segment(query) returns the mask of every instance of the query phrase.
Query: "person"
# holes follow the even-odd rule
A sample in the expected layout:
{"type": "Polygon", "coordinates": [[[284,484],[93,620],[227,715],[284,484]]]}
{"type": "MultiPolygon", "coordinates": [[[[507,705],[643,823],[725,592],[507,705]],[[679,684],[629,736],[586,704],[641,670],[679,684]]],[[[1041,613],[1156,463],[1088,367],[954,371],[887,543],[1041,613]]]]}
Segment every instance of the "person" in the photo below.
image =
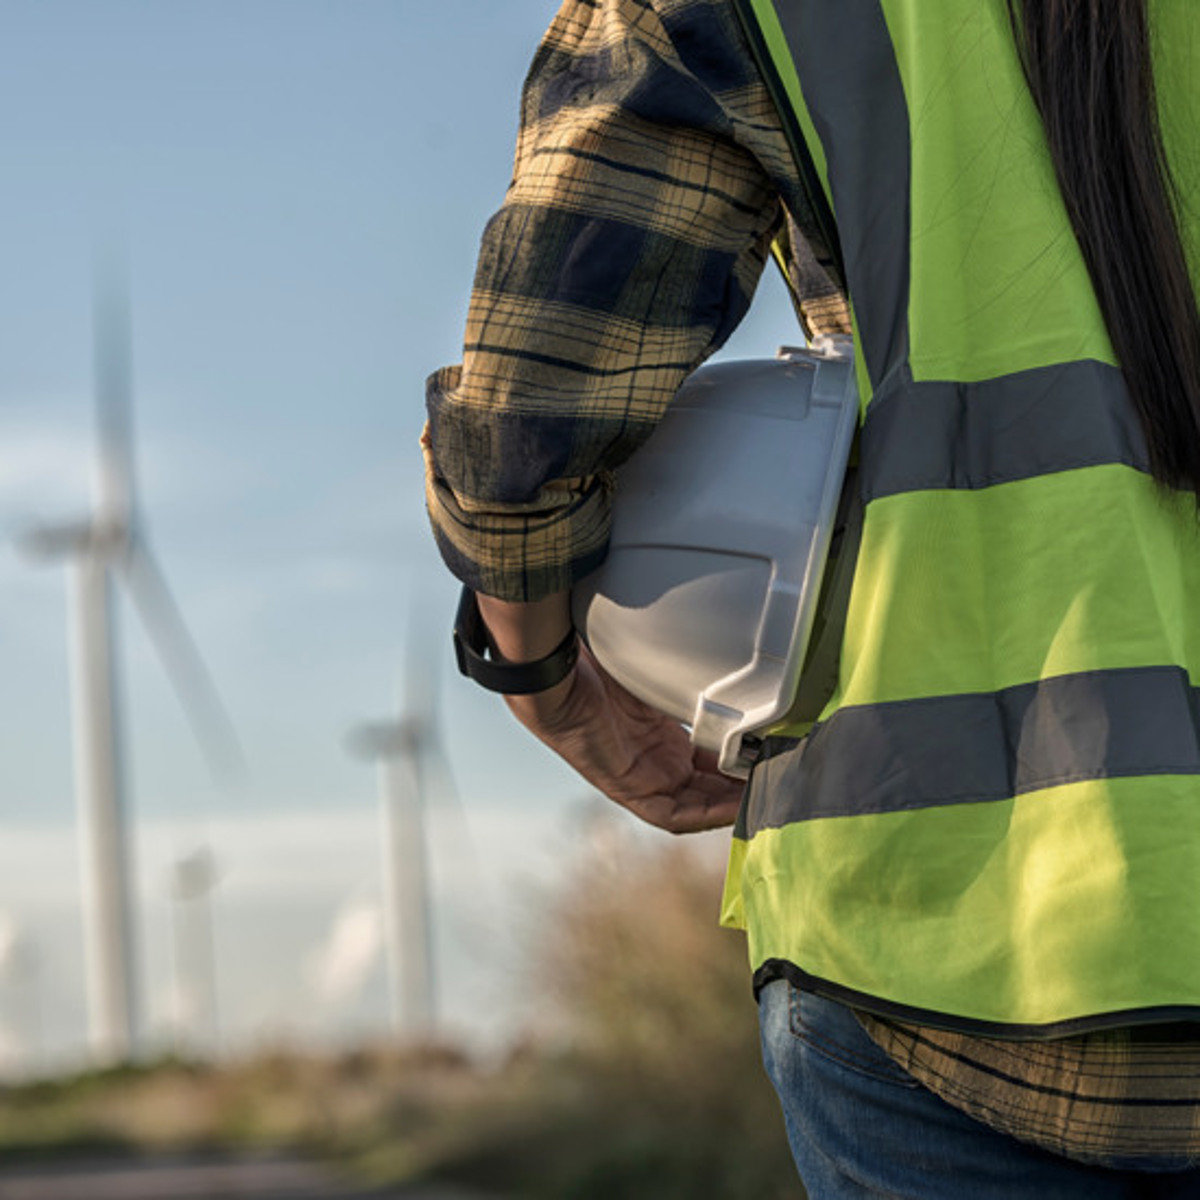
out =
{"type": "Polygon", "coordinates": [[[478,623],[515,717],[604,793],[646,821],[679,834],[736,822],[724,919],[747,928],[767,1066],[811,1197],[1106,1197],[1200,1195],[1200,843],[1200,643],[1200,326],[1195,295],[1200,249],[1200,16],[1159,0],[566,0],[537,52],[524,89],[514,174],[502,208],[485,229],[461,362],[427,383],[427,504],[443,559],[466,586],[463,621],[478,623]],[[810,334],[854,331],[862,405],[863,532],[834,695],[815,726],[773,729],[743,795],[675,724],[622,691],[572,635],[568,590],[603,559],[615,471],[647,437],[683,378],[725,340],[747,308],[772,243],[785,234],[799,315],[810,334]]]}

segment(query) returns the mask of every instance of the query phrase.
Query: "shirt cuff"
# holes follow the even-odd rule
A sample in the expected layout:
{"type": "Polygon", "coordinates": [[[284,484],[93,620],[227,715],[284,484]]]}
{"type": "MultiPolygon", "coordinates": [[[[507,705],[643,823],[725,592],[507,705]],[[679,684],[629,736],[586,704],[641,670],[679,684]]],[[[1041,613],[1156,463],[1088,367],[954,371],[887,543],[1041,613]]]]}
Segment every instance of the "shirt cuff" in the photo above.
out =
{"type": "Polygon", "coordinates": [[[421,440],[425,458],[427,508],[440,553],[449,570],[474,591],[515,602],[530,602],[569,588],[600,565],[606,556],[611,520],[612,475],[606,473],[585,478],[557,481],[543,488],[537,510],[524,505],[476,505],[458,496],[436,472],[427,428],[421,440]]]}

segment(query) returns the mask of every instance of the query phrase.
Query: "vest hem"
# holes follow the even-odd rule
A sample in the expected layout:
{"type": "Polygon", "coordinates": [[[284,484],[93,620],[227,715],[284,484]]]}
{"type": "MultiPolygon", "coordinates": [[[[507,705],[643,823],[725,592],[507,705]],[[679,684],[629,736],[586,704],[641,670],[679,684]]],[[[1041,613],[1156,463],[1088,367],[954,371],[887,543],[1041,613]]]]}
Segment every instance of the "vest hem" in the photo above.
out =
{"type": "Polygon", "coordinates": [[[753,986],[756,999],[765,984],[784,978],[796,987],[877,1017],[979,1037],[1027,1041],[1047,1041],[1110,1029],[1200,1021],[1200,1005],[1164,1005],[1118,1010],[1046,1023],[997,1022],[951,1014],[890,1001],[811,974],[786,959],[768,959],[754,971],[753,986]]]}

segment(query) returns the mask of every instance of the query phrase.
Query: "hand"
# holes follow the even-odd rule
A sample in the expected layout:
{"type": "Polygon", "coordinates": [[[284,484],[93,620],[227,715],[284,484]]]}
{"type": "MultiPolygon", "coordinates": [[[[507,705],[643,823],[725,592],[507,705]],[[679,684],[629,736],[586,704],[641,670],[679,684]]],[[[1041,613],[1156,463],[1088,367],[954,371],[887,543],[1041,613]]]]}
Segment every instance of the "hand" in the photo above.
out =
{"type": "Polygon", "coordinates": [[[673,833],[695,832],[733,824],[738,811],[743,784],[719,772],[715,753],[694,749],[683,726],[634,697],[601,668],[585,647],[581,647],[579,661],[570,675],[555,687],[534,695],[505,697],[516,718],[605,795],[650,824],[673,833]]]}

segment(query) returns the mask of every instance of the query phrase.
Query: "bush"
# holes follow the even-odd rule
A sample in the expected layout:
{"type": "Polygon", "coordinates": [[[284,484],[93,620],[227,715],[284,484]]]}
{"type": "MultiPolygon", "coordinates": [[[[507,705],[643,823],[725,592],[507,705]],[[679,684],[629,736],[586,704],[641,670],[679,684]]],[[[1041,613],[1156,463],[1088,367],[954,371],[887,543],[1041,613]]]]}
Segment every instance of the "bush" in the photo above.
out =
{"type": "Polygon", "coordinates": [[[703,1196],[707,1200],[763,1200],[803,1196],[786,1143],[776,1098],[762,1067],[744,938],[717,925],[723,866],[687,839],[649,841],[610,819],[594,824],[560,886],[539,896],[527,948],[534,1002],[562,1039],[556,1069],[560,1079],[558,1107],[548,1125],[527,1129],[526,1174],[520,1175],[511,1138],[502,1163],[477,1150],[470,1175],[477,1183],[502,1176],[518,1196],[606,1200],[703,1196]]]}

